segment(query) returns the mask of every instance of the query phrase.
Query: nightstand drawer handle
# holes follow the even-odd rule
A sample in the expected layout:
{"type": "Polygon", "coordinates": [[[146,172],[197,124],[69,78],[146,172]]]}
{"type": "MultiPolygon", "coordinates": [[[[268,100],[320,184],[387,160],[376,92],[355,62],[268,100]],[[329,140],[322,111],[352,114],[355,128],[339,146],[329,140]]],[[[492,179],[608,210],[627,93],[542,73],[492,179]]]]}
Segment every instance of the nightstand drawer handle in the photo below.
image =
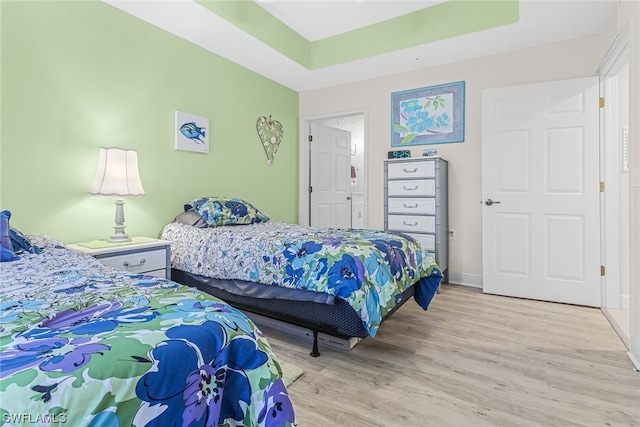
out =
{"type": "Polygon", "coordinates": [[[417,184],[416,186],[412,187],[403,186],[403,189],[406,191],[414,191],[418,189],[418,188],[417,184]]]}
{"type": "Polygon", "coordinates": [[[417,208],[418,208],[418,204],[417,203],[413,205],[408,205],[405,203],[403,203],[403,207],[406,208],[412,209],[417,208]]]}
{"type": "Polygon", "coordinates": [[[403,221],[403,223],[405,226],[409,226],[414,227],[418,225],[418,222],[417,221],[413,223],[408,223],[405,221],[403,221]]]}
{"type": "Polygon", "coordinates": [[[403,168],[403,171],[406,173],[416,173],[418,170],[418,168],[414,168],[413,170],[409,170],[405,168],[403,168]]]}
{"type": "Polygon", "coordinates": [[[129,268],[140,267],[144,265],[146,261],[146,259],[142,258],[139,264],[131,265],[128,261],[124,261],[123,264],[123,265],[125,268],[129,268]]]}

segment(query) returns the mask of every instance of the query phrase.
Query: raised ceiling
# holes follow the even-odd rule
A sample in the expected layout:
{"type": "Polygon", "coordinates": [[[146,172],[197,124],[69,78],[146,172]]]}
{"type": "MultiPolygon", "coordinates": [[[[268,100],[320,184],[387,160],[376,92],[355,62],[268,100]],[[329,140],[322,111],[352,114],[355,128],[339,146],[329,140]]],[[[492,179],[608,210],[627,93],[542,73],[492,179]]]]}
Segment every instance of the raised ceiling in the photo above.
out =
{"type": "Polygon", "coordinates": [[[297,91],[304,91],[413,70],[595,34],[601,30],[615,0],[467,0],[431,1],[349,0],[333,1],[311,0],[222,0],[102,0],[109,4],[297,91]]]}

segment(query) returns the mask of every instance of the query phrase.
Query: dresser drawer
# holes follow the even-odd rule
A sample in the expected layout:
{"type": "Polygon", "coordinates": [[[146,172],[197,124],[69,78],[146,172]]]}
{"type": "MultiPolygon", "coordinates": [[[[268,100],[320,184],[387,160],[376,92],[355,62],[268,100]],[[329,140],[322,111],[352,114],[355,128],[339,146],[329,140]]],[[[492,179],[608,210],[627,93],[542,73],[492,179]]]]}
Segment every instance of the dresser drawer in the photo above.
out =
{"type": "Polygon", "coordinates": [[[112,256],[102,257],[97,257],[102,264],[134,273],[145,273],[153,271],[166,269],[166,250],[153,250],[143,252],[112,256]]]}
{"type": "Polygon", "coordinates": [[[393,230],[415,232],[435,232],[435,217],[433,216],[400,215],[388,215],[388,228],[393,230]]]}
{"type": "Polygon", "coordinates": [[[423,248],[427,250],[431,253],[431,252],[435,251],[436,247],[436,240],[434,234],[420,234],[406,233],[412,237],[421,244],[423,248]]]}
{"type": "Polygon", "coordinates": [[[387,171],[389,179],[404,178],[418,178],[435,177],[435,162],[429,161],[421,161],[419,162],[399,162],[395,163],[389,162],[387,171]]]}
{"type": "Polygon", "coordinates": [[[390,198],[387,200],[388,212],[391,213],[416,214],[435,214],[436,210],[436,198],[390,198]]]}
{"type": "Polygon", "coordinates": [[[422,180],[412,180],[390,181],[388,183],[388,195],[393,196],[435,196],[435,180],[431,179],[424,179],[422,180]]]}

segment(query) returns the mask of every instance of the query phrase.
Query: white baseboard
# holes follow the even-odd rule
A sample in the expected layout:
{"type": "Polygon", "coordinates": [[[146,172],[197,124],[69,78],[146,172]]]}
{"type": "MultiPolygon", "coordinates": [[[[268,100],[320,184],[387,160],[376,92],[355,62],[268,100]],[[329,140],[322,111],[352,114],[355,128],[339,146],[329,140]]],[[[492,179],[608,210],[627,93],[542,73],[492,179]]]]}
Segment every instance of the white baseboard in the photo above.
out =
{"type": "Polygon", "coordinates": [[[630,305],[630,297],[627,295],[620,295],[620,308],[629,309],[630,305]]]}
{"type": "Polygon", "coordinates": [[[449,283],[473,287],[482,289],[483,283],[482,276],[477,275],[473,275],[461,273],[457,273],[449,272],[449,283]]]}
{"type": "Polygon", "coordinates": [[[640,373],[640,350],[635,352],[638,354],[636,354],[635,355],[633,351],[628,351],[627,354],[630,359],[634,365],[636,371],[640,373]]]}

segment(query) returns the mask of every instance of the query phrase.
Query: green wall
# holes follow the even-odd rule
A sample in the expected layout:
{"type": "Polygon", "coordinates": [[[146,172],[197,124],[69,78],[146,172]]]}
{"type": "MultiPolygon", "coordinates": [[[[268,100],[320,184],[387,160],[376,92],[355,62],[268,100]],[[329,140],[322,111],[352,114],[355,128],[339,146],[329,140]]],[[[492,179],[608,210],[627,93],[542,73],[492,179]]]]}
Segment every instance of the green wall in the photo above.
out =
{"type": "Polygon", "coordinates": [[[298,195],[298,93],[101,2],[92,0],[85,2],[50,1],[38,2],[1,1],[1,54],[0,208],[12,210],[11,225],[28,234],[46,234],[68,243],[106,237],[111,234],[115,210],[112,197],[87,194],[95,173],[100,145],[138,149],[140,173],[147,195],[125,198],[126,231],[132,235],[158,236],[165,224],[171,221],[188,199],[209,195],[223,195],[245,198],[274,220],[297,223],[298,195]],[[210,118],[210,153],[204,154],[174,150],[174,114],[176,110],[210,118]],[[284,138],[272,166],[268,166],[255,127],[258,116],[271,116],[284,124],[284,138]]]}

